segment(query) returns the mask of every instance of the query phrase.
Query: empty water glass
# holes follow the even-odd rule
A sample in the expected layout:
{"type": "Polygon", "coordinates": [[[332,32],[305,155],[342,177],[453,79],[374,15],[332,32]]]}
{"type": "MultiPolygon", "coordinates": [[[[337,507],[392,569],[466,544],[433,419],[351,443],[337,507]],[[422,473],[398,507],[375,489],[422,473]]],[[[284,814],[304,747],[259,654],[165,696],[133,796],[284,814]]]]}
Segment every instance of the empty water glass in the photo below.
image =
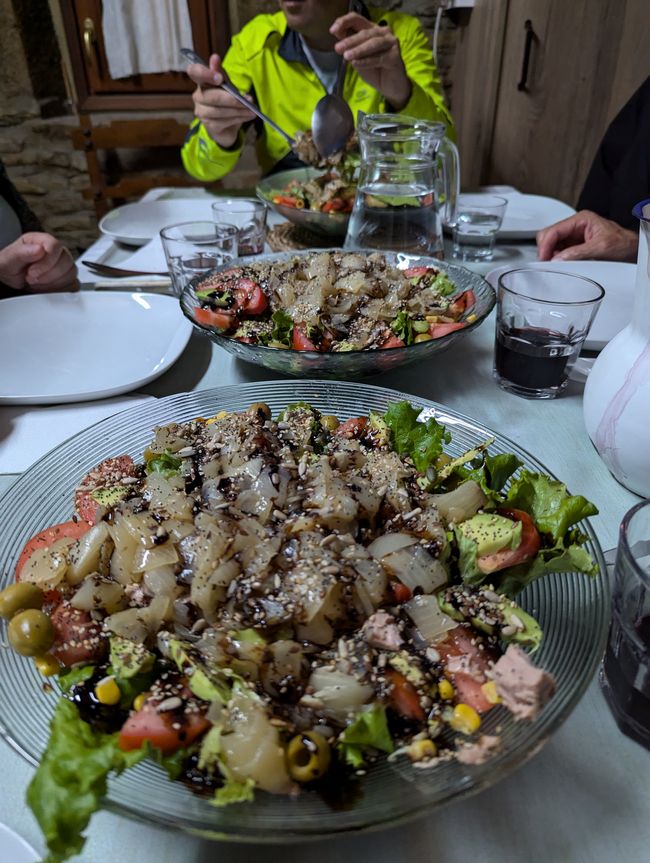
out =
{"type": "Polygon", "coordinates": [[[244,198],[234,198],[232,199],[220,199],[212,204],[214,219],[218,224],[225,223],[235,225],[238,232],[238,256],[261,254],[264,250],[267,216],[267,206],[259,200],[244,198]]]}
{"type": "Polygon", "coordinates": [[[214,269],[231,261],[237,254],[237,227],[231,224],[219,224],[209,221],[194,221],[163,227],[160,233],[174,292],[178,297],[189,282],[199,277],[205,277],[214,269]]]}
{"type": "Polygon", "coordinates": [[[458,198],[456,218],[453,228],[453,257],[467,261],[487,261],[492,259],[496,236],[501,226],[507,206],[507,199],[498,196],[482,194],[461,194],[458,198]]]}

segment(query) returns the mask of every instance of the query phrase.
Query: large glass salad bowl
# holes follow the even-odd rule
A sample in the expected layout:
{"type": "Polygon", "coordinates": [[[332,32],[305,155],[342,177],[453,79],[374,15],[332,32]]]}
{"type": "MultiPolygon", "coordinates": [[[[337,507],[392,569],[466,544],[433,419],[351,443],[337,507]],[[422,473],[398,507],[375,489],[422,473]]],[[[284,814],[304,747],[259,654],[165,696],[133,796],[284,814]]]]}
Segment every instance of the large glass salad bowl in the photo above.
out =
{"type": "MultiPolygon", "coordinates": [[[[554,698],[534,722],[515,722],[498,707],[485,720],[485,733],[499,726],[504,749],[487,763],[468,767],[455,762],[443,763],[430,770],[414,770],[408,762],[380,763],[367,773],[346,800],[329,801],[308,791],[295,798],[260,794],[253,802],[216,809],[205,798],[194,795],[181,784],[170,782],[162,771],[145,761],[110,784],[106,806],[121,814],[216,839],[285,842],[327,837],[393,825],[424,814],[430,809],[493,784],[530,758],[568,715],[586,689],[597,666],[605,636],[609,610],[607,578],[600,548],[588,521],[578,526],[588,536],[586,547],[598,564],[598,573],[593,579],[576,573],[551,574],[533,584],[517,597],[524,609],[536,615],[545,635],[534,661],[552,674],[558,686],[554,698]]],[[[156,425],[247,408],[253,402],[266,401],[275,416],[289,403],[304,400],[325,412],[344,419],[374,410],[383,412],[390,403],[408,399],[447,426],[453,434],[452,455],[459,455],[492,435],[479,423],[437,404],[385,389],[341,382],[303,381],[259,383],[172,396],[102,421],[61,445],[30,468],[6,493],[0,502],[0,566],[3,587],[10,583],[19,552],[27,539],[44,527],[69,518],[74,488],[84,474],[105,457],[124,452],[139,458],[156,425]]],[[[42,680],[31,663],[8,650],[0,650],[0,733],[32,764],[37,764],[48,736],[48,724],[58,694],[43,691],[42,680]]],[[[508,439],[497,436],[491,447],[492,453],[514,452],[528,469],[549,473],[532,456],[508,439]]]]}

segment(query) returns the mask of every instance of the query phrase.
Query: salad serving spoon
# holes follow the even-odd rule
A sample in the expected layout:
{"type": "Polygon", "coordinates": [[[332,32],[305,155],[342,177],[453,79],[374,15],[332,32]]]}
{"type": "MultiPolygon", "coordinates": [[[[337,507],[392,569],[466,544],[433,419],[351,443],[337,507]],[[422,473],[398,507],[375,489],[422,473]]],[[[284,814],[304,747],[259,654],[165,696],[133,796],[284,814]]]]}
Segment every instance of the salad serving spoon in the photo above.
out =
{"type": "MultiPolygon", "coordinates": [[[[254,103],[250,101],[229,82],[225,81],[220,85],[215,85],[226,91],[244,106],[255,114],[265,123],[271,127],[285,138],[292,148],[295,146],[295,139],[280,127],[254,103]]],[[[202,65],[209,69],[209,64],[195,52],[191,49],[181,47],[180,52],[184,57],[188,61],[202,65]]]]}

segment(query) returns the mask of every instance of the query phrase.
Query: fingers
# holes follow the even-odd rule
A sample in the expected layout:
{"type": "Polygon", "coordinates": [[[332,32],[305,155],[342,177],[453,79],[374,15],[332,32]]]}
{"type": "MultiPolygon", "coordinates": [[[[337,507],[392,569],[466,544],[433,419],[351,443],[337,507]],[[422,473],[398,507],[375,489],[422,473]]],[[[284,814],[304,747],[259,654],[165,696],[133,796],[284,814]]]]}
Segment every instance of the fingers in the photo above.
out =
{"type": "Polygon", "coordinates": [[[537,234],[538,257],[539,261],[547,261],[552,259],[554,255],[568,243],[581,243],[584,239],[584,222],[577,218],[577,214],[544,229],[537,234]]]}
{"type": "Polygon", "coordinates": [[[76,279],[76,266],[68,250],[50,234],[39,234],[41,246],[45,254],[36,262],[27,267],[25,271],[25,280],[29,286],[41,290],[60,290],[68,288],[76,279]]]}
{"type": "Polygon", "coordinates": [[[330,33],[340,40],[345,38],[350,32],[355,33],[362,30],[372,28],[376,26],[373,22],[369,20],[357,13],[352,12],[344,15],[336,19],[330,27],[330,33]]]}

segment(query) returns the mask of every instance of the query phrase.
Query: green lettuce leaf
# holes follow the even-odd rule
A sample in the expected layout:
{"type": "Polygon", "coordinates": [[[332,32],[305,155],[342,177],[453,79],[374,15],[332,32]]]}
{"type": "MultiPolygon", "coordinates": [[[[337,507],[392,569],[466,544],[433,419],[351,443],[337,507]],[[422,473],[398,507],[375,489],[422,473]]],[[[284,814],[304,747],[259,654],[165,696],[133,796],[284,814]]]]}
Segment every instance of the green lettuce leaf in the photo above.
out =
{"type": "Polygon", "coordinates": [[[175,456],[168,450],[161,454],[157,454],[145,462],[146,473],[150,474],[155,472],[160,473],[167,477],[179,474],[182,463],[182,459],[175,456]]]}
{"type": "Polygon", "coordinates": [[[403,341],[407,345],[412,345],[414,342],[413,322],[408,312],[400,311],[396,317],[392,322],[390,326],[395,335],[403,341]]]}
{"type": "Polygon", "coordinates": [[[284,344],[289,348],[291,345],[292,335],[294,323],[292,317],[283,310],[277,310],[272,314],[271,319],[274,325],[272,332],[271,330],[270,340],[284,344]]]}
{"type": "Polygon", "coordinates": [[[346,763],[355,768],[361,767],[364,763],[367,750],[380,750],[387,753],[393,752],[394,745],[387,726],[385,707],[380,704],[375,704],[369,710],[360,712],[339,736],[336,746],[346,763]]]}
{"type": "Polygon", "coordinates": [[[452,294],[457,290],[456,286],[443,271],[440,271],[432,283],[429,287],[442,296],[448,296],[452,294]]]}
{"type": "Polygon", "coordinates": [[[99,807],[107,789],[107,779],[110,772],[119,773],[146,757],[145,749],[126,753],[118,748],[118,734],[105,734],[94,731],[79,715],[77,707],[64,697],[59,702],[52,718],[49,742],[27,791],[27,801],[40,826],[47,844],[48,853],[43,863],[59,863],[81,852],[85,842],[82,832],[88,824],[91,816],[99,807]]]}
{"type": "Polygon", "coordinates": [[[563,544],[570,527],[585,518],[598,513],[597,508],[582,496],[569,495],[565,485],[544,475],[523,470],[517,479],[513,481],[506,498],[507,505],[524,510],[531,515],[541,533],[550,534],[556,546],[563,544]]]}
{"type": "Polygon", "coordinates": [[[448,443],[451,439],[450,433],[432,417],[423,422],[416,421],[422,410],[412,407],[407,401],[391,404],[385,414],[384,419],[391,430],[393,447],[398,454],[410,456],[417,470],[423,473],[431,466],[442,452],[444,443],[448,443]]]}
{"type": "Polygon", "coordinates": [[[456,474],[466,480],[475,480],[489,499],[502,502],[501,493],[509,479],[523,463],[517,456],[511,453],[505,453],[492,456],[486,455],[480,465],[470,468],[464,467],[456,470],[456,474]]]}
{"type": "Polygon", "coordinates": [[[58,682],[63,692],[68,693],[76,685],[84,682],[92,677],[96,670],[96,666],[91,665],[79,666],[68,669],[58,675],[58,682]]]}

